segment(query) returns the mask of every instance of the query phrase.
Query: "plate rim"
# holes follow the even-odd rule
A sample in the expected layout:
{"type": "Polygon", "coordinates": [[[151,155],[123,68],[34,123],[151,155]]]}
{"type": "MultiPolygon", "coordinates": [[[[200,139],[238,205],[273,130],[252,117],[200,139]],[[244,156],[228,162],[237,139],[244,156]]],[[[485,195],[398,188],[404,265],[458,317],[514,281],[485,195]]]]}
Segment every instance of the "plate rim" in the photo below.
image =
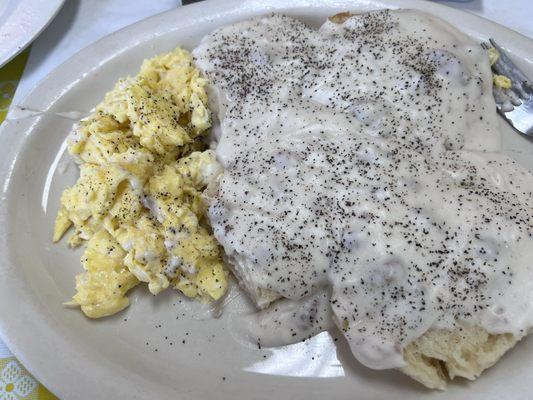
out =
{"type": "MultiPolygon", "coordinates": [[[[103,56],[90,68],[95,69],[139,44],[151,39],[154,35],[171,31],[172,26],[157,23],[192,17],[195,22],[209,23],[210,19],[245,10],[258,10],[264,12],[290,8],[335,8],[339,10],[363,8],[413,8],[439,15],[439,9],[486,27],[486,32],[493,31],[501,32],[505,38],[501,43],[522,43],[514,49],[519,53],[531,56],[525,60],[533,65],[533,40],[497,23],[475,15],[443,5],[421,0],[294,0],[289,8],[284,0],[254,0],[243,2],[239,0],[225,0],[223,5],[216,0],[207,0],[187,6],[175,8],[137,22],[110,34],[79,51],[49,73],[29,91],[17,106],[35,110],[46,110],[51,107],[65,95],[73,85],[84,78],[71,73],[94,52],[103,56]],[[209,14],[204,11],[215,10],[209,14]]],[[[60,358],[63,363],[58,364],[52,350],[61,353],[66,349],[75,350],[75,344],[65,333],[54,330],[53,321],[44,314],[37,313],[40,305],[36,302],[22,273],[17,273],[17,266],[4,259],[0,263],[0,316],[0,336],[23,365],[42,383],[53,392],[63,398],[70,398],[93,389],[95,380],[103,386],[97,389],[100,393],[109,393],[105,389],[111,389],[115,394],[137,398],[150,395],[149,391],[139,391],[139,385],[133,386],[127,377],[114,375],[112,384],[105,372],[112,371],[113,365],[98,362],[97,356],[89,358],[68,354],[60,358]],[[45,351],[41,341],[31,340],[29,334],[17,335],[32,326],[44,330],[45,351]],[[31,322],[20,316],[13,316],[16,312],[10,309],[9,304],[18,296],[17,312],[24,310],[33,317],[31,322]],[[83,361],[83,371],[92,370],[91,379],[81,378],[75,371],[83,361]],[[76,378],[77,390],[64,383],[76,378]]],[[[0,147],[0,176],[2,184],[0,211],[0,252],[8,254],[6,236],[10,229],[6,227],[9,182],[13,169],[13,163],[25,138],[31,134],[42,117],[36,114],[20,119],[10,117],[11,112],[0,128],[0,137],[11,146],[0,147]]],[[[178,29],[185,29],[182,24],[178,29]]]]}

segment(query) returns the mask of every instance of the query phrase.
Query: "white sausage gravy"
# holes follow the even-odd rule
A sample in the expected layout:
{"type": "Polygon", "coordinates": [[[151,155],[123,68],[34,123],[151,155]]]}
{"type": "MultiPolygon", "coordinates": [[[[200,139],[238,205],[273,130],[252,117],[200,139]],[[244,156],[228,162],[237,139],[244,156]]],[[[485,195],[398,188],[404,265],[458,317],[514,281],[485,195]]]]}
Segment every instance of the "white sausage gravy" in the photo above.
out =
{"type": "Polygon", "coordinates": [[[272,345],[287,343],[328,328],[333,320],[342,331],[357,359],[372,369],[403,367],[402,349],[430,329],[454,329],[457,320],[479,325],[492,333],[525,334],[533,324],[533,179],[530,173],[502,154],[488,59],[479,44],[438,18],[417,12],[384,10],[355,16],[338,25],[328,20],[318,31],[291,17],[276,15],[256,18],[219,29],[207,36],[193,54],[214,88],[222,130],[216,151],[224,171],[210,204],[209,219],[238,277],[250,292],[265,290],[297,302],[275,303],[253,320],[262,322],[252,329],[257,341],[272,345]]]}

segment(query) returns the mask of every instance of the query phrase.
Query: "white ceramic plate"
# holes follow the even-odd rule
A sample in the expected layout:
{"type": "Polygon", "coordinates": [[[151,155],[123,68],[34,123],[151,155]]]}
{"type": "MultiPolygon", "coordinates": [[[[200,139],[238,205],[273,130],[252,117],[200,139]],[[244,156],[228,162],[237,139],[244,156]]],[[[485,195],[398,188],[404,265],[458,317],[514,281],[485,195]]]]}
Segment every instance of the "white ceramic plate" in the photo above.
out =
{"type": "Polygon", "coordinates": [[[65,0],[0,0],[0,67],[9,61],[26,47],[39,35],[55,16],[59,11],[65,0]]]}
{"type": "MultiPolygon", "coordinates": [[[[282,10],[317,25],[336,12],[398,6],[422,9],[446,19],[477,39],[493,37],[508,50],[523,69],[533,76],[533,42],[505,28],[475,16],[425,1],[411,0],[347,0],[294,1],[258,0],[245,3],[235,0],[206,2],[181,8],[150,18],[109,36],[80,52],[52,73],[32,91],[19,109],[14,110],[1,130],[0,163],[1,192],[0,223],[0,334],[15,354],[37,378],[63,399],[221,399],[380,399],[411,398],[423,394],[436,399],[468,398],[476,399],[528,398],[533,390],[533,340],[527,338],[476,382],[450,385],[448,392],[430,393],[396,371],[373,371],[357,365],[342,339],[335,343],[330,333],[324,333],[307,342],[278,349],[262,350],[246,347],[234,339],[232,316],[235,310],[247,306],[245,298],[238,298],[229,304],[221,318],[204,320],[191,302],[183,301],[176,292],[168,291],[160,297],[151,297],[143,286],[133,291],[131,307],[117,316],[97,321],[87,320],[79,311],[66,309],[61,304],[73,294],[74,275],[80,271],[79,252],[70,251],[64,243],[51,245],[52,229],[61,191],[76,180],[77,168],[69,163],[63,143],[78,111],[86,112],[98,102],[118,78],[136,72],[142,60],[181,45],[192,49],[206,33],[219,26],[256,15],[282,10]]],[[[533,170],[532,143],[516,134],[502,122],[506,148],[518,160],[533,170]]]]}

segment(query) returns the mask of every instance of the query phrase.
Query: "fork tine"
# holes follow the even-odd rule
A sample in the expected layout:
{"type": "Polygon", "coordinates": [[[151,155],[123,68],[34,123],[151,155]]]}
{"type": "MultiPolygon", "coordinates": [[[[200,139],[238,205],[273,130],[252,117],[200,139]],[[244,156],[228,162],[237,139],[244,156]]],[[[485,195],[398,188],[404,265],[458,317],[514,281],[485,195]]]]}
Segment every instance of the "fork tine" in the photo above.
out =
{"type": "MultiPolygon", "coordinates": [[[[492,45],[498,52],[500,56],[496,62],[492,67],[499,74],[504,75],[510,78],[513,84],[517,83],[521,84],[517,88],[521,89],[520,92],[523,92],[523,88],[527,87],[531,90],[531,84],[528,79],[509,58],[501,47],[490,37],[490,42],[492,45]]],[[[521,93],[521,94],[525,96],[525,93],[521,93]]]]}

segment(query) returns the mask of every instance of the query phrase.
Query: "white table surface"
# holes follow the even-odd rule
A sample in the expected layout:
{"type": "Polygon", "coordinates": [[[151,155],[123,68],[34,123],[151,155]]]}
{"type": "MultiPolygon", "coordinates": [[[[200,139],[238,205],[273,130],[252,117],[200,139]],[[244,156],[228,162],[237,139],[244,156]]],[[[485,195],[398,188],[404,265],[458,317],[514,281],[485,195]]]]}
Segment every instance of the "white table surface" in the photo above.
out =
{"type": "MultiPolygon", "coordinates": [[[[13,104],[17,104],[31,88],[35,85],[57,66],[78,51],[102,37],[123,27],[145,18],[181,5],[181,0],[67,0],[63,8],[51,24],[33,43],[27,65],[14,97],[13,104]]],[[[437,2],[476,14],[499,23],[527,36],[533,38],[533,0],[462,0],[453,1],[449,0],[437,2]]],[[[0,340],[0,357],[8,351],[0,340]]]]}
{"type": "Polygon", "coordinates": [[[476,14],[505,26],[533,39],[533,0],[527,0],[448,0],[446,1],[435,1],[441,4],[460,9],[472,13],[476,14]]]}

